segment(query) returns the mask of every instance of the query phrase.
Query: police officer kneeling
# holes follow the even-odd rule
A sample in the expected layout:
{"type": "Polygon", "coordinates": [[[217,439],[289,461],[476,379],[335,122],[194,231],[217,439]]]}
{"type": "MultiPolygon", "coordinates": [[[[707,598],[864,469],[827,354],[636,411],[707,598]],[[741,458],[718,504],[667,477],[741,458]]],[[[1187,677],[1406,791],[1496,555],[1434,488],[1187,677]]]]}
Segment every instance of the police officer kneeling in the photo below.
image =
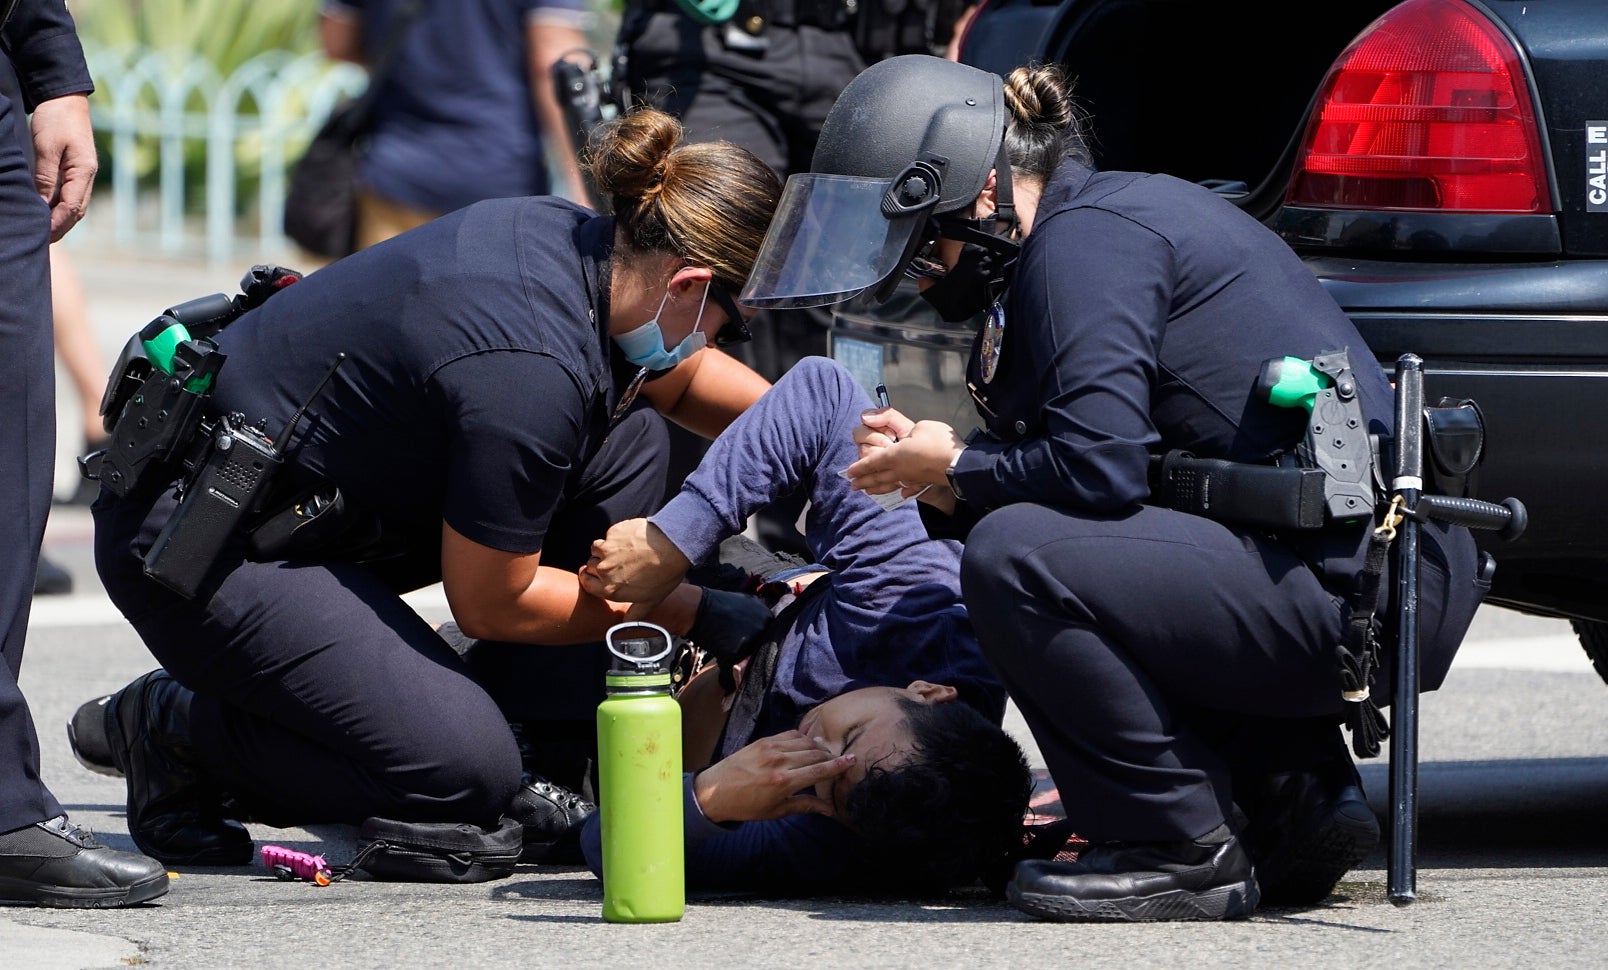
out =
{"type": "MultiPolygon", "coordinates": [[[[1266,360],[1348,350],[1364,434],[1391,434],[1391,387],[1351,323],[1288,247],[1262,225],[1205,189],[1165,176],[1095,170],[1059,71],[1018,69],[1004,86],[997,76],[935,58],[909,56],[873,65],[845,90],[826,123],[811,175],[790,179],[775,226],[742,299],[759,307],[831,302],[865,292],[886,297],[901,271],[917,279],[927,300],[954,321],[986,312],[967,374],[984,427],[965,441],[947,425],[886,412],[867,415],[851,483],[870,493],[920,490],[929,527],[967,534],[961,586],[985,653],[1029,723],[1077,831],[1092,841],[1074,862],[1023,860],[1007,892],[1015,906],[1045,919],[1240,919],[1264,902],[1315,903],[1379,840],[1341,731],[1343,703],[1335,650],[1345,639],[1373,523],[1367,513],[1304,531],[1227,523],[1156,504],[1148,479],[1151,458],[1178,451],[1266,468],[1289,461],[1307,435],[1306,412],[1273,406],[1252,392],[1266,360]]],[[[1475,546],[1465,528],[1425,525],[1420,607],[1424,685],[1438,687],[1481,598],[1475,546]]]]}
{"type": "MultiPolygon", "coordinates": [[[[203,409],[235,430],[234,453],[258,422],[273,436],[305,402],[305,418],[272,446],[284,457],[265,510],[285,508],[293,526],[272,555],[259,546],[272,515],[231,536],[191,598],[148,576],[147,555],[178,509],[207,498],[193,484],[183,503],[173,500],[175,468],[119,495],[104,484],[95,508],[97,565],[108,592],[164,668],[128,684],[105,704],[100,765],[128,776],[130,834],[144,851],[169,864],[246,864],[253,848],[239,818],[279,825],[388,819],[495,826],[520,796],[528,838],[553,840],[582,810],[578,799],[550,785],[521,786],[522,758],[508,719],[485,683],[524,706],[525,716],[579,737],[603,692],[602,634],[626,609],[582,593],[575,573],[611,523],[655,511],[663,496],[666,432],[658,412],[712,437],[767,389],[764,380],[715,348],[748,335],[732,297],[747,276],[780,191],[779,179],[753,156],[730,145],[680,145],[680,123],[658,111],[622,117],[595,145],[593,172],[614,202],[611,218],[554,197],[511,198],[477,203],[340,261],[270,296],[217,334],[216,350],[228,356],[203,409]],[[501,649],[526,676],[491,685],[399,597],[439,580],[461,631],[501,649]]],[[[697,633],[713,645],[763,626],[769,611],[732,625],[697,586],[681,586],[648,618],[680,634],[697,633]]],[[[77,720],[79,756],[94,765],[89,721],[77,720]]]]}

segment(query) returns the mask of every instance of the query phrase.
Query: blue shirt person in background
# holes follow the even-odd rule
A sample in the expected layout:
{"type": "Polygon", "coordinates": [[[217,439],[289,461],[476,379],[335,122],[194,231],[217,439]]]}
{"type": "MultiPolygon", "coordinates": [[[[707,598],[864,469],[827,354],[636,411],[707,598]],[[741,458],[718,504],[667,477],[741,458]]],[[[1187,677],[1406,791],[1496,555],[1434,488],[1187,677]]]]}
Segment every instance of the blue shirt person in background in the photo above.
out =
{"type": "MultiPolygon", "coordinates": [[[[563,178],[557,193],[578,201],[586,198],[579,166],[556,99],[550,67],[566,51],[587,46],[586,33],[594,21],[583,0],[424,0],[423,9],[406,29],[397,58],[377,97],[369,147],[361,166],[357,241],[359,249],[482,199],[549,194],[549,160],[563,178]]],[[[365,65],[378,54],[402,5],[398,0],[327,0],[320,26],[324,50],[332,57],[365,65]]]]}

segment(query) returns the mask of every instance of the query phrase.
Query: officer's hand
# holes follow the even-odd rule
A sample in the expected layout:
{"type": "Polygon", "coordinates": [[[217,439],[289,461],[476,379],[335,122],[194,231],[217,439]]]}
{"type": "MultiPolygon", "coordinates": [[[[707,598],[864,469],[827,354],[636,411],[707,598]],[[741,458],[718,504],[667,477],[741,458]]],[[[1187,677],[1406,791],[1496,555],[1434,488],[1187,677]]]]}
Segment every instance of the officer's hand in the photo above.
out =
{"type": "MultiPolygon", "coordinates": [[[[897,442],[877,446],[872,439],[881,432],[873,430],[861,444],[861,458],[847,468],[844,473],[853,489],[877,495],[901,488],[907,496],[927,486],[946,484],[946,471],[952,457],[965,447],[965,443],[952,427],[940,421],[925,420],[913,424],[897,442]]],[[[860,440],[860,431],[856,429],[856,440],[860,440]]]]}
{"type": "Polygon", "coordinates": [[[34,178],[37,189],[50,208],[51,242],[59,241],[84,215],[88,206],[98,165],[87,96],[79,94],[54,98],[38,103],[30,125],[34,154],[34,178]]]}
{"type": "Polygon", "coordinates": [[[705,816],[715,822],[768,820],[803,813],[833,814],[833,804],[813,793],[815,785],[849,771],[856,759],[854,754],[834,756],[824,743],[793,730],[752,743],[695,776],[694,793],[705,816]]]}
{"type": "Polygon", "coordinates": [[[863,458],[880,448],[885,447],[907,436],[914,427],[914,422],[900,412],[892,408],[878,408],[865,411],[861,416],[862,423],[852,431],[858,447],[859,457],[863,458]]]}
{"type": "Polygon", "coordinates": [[[772,617],[770,609],[762,599],[754,595],[704,588],[695,618],[687,636],[693,643],[711,655],[723,666],[733,665],[747,658],[759,645],[772,617]]]}
{"type": "Polygon", "coordinates": [[[591,560],[578,572],[582,588],[590,594],[615,601],[656,603],[664,599],[682,580],[690,566],[688,559],[658,528],[642,517],[615,523],[604,538],[593,542],[591,560]]]}

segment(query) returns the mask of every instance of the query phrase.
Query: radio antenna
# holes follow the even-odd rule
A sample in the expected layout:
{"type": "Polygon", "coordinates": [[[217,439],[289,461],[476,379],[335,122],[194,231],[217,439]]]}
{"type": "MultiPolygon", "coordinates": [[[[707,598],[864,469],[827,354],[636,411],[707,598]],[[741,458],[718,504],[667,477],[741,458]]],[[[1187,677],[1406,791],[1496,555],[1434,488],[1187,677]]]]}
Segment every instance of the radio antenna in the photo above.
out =
{"type": "Polygon", "coordinates": [[[347,356],[344,352],[339,352],[331,366],[309,396],[288,420],[274,443],[274,453],[282,458],[294,429],[312,403],[320,394],[347,356]]]}

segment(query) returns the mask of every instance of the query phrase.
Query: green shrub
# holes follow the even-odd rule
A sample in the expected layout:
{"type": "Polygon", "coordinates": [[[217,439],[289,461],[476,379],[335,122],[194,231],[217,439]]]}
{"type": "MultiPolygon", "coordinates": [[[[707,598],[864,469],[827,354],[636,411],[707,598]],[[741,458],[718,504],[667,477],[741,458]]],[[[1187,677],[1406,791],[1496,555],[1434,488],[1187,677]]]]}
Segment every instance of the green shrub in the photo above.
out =
{"type": "MultiPolygon", "coordinates": [[[[303,55],[317,50],[318,0],[70,0],[70,7],[87,52],[104,55],[123,57],[130,63],[153,52],[172,58],[173,72],[199,61],[224,79],[253,58],[272,51],[303,55]]],[[[142,135],[135,140],[132,157],[114,157],[115,148],[109,133],[98,123],[97,145],[102,157],[102,178],[108,177],[115,166],[131,166],[142,189],[154,185],[160,174],[160,143],[154,135],[142,135]]],[[[261,177],[261,139],[245,136],[233,146],[237,214],[248,209],[261,177]]],[[[186,210],[201,211],[205,200],[206,145],[196,130],[189,131],[183,145],[186,210]]],[[[91,100],[99,121],[109,115],[112,77],[97,78],[97,91],[91,100]]],[[[205,91],[191,93],[184,110],[193,119],[203,117],[208,107],[205,91]]],[[[154,114],[160,105],[156,92],[148,89],[140,91],[136,109],[154,114]]],[[[242,119],[256,116],[261,108],[248,96],[237,108],[242,119]]]]}
{"type": "Polygon", "coordinates": [[[255,55],[269,50],[310,51],[317,49],[318,0],[71,0],[70,5],[82,39],[99,47],[134,47],[191,52],[206,59],[224,76],[255,55]]]}

